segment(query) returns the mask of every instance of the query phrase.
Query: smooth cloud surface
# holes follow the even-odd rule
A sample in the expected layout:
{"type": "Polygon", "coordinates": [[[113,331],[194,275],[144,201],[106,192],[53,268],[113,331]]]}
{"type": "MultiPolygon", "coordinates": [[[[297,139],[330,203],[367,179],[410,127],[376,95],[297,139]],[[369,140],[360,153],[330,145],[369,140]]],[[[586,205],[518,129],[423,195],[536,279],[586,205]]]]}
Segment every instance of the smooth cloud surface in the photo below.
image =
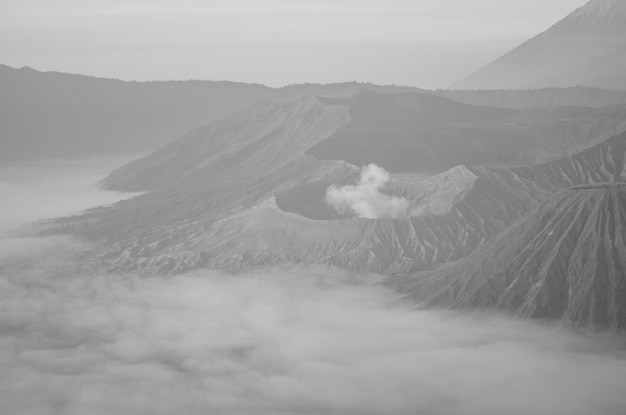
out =
{"type": "Polygon", "coordinates": [[[109,204],[133,196],[133,194],[98,190],[96,183],[115,167],[127,161],[129,157],[112,157],[81,160],[60,160],[36,163],[37,162],[15,165],[0,165],[0,237],[29,222],[73,214],[85,209],[109,204]]]}
{"type": "Polygon", "coordinates": [[[239,277],[208,270],[169,278],[83,274],[74,266],[71,255],[86,248],[78,241],[67,237],[13,238],[0,242],[0,401],[2,414],[92,414],[334,414],[556,414],[626,414],[626,360],[617,338],[578,335],[557,327],[482,315],[460,315],[414,309],[400,302],[396,294],[381,287],[376,276],[358,275],[322,268],[269,270],[239,277]]]}
{"type": "Polygon", "coordinates": [[[63,271],[63,262],[46,260],[29,270],[1,275],[0,338],[0,396],[5,414],[161,414],[182,413],[397,414],[618,414],[626,410],[626,397],[623,393],[626,367],[622,354],[603,341],[580,337],[559,329],[493,317],[479,318],[413,310],[398,304],[395,295],[371,284],[357,284],[349,275],[330,270],[282,270],[237,277],[208,271],[168,278],[141,279],[133,276],[71,276],[63,271]]]}
{"type": "Polygon", "coordinates": [[[375,219],[388,218],[401,218],[409,216],[410,202],[405,198],[392,196],[384,193],[382,191],[390,180],[390,174],[382,168],[374,164],[371,164],[361,169],[361,175],[359,181],[356,185],[348,185],[341,187],[332,185],[327,189],[325,201],[339,213],[344,214],[350,212],[361,218],[375,219]]]}

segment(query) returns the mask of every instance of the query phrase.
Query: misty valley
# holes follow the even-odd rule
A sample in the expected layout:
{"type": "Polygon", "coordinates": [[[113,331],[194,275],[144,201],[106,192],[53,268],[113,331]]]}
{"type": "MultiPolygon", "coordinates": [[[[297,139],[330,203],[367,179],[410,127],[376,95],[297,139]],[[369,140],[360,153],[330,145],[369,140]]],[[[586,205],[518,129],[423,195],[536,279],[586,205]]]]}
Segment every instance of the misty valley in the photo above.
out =
{"type": "MultiPolygon", "coordinates": [[[[280,87],[232,81],[129,81],[0,65],[0,415],[229,414],[622,415],[626,413],[626,64],[626,0],[590,0],[546,30],[444,89],[364,82],[296,83],[280,87]]],[[[288,7],[278,0],[269,13],[335,16],[379,10],[380,4],[334,6],[299,0],[288,7]]],[[[242,6],[187,4],[176,12],[163,2],[169,20],[217,14],[226,20],[268,11],[242,6]]],[[[71,9],[71,15],[127,19],[164,16],[154,5],[108,7],[96,0],[91,10],[71,9]]],[[[29,9],[12,5],[28,15],[49,10],[33,3],[29,9]]],[[[77,49],[74,54],[84,60],[89,53],[77,49]]]]}

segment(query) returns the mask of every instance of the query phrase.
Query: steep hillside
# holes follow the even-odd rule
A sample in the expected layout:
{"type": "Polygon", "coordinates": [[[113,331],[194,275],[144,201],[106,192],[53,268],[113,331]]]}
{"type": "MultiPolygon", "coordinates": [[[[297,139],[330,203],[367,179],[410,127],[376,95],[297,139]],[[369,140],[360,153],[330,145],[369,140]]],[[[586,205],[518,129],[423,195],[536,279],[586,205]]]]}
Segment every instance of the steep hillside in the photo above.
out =
{"type": "Polygon", "coordinates": [[[307,153],[321,160],[343,160],[356,165],[375,163],[394,173],[439,173],[458,165],[502,166],[525,165],[553,160],[582,150],[626,129],[626,109],[623,105],[599,108],[573,107],[538,108],[518,110],[464,104],[434,95],[421,93],[383,94],[363,90],[358,94],[342,99],[324,99],[328,104],[348,106],[350,113],[350,122],[330,137],[309,149],[307,153]]]}
{"type": "Polygon", "coordinates": [[[534,83],[528,86],[535,88],[550,85],[559,86],[582,85],[610,90],[621,90],[617,92],[626,91],[626,45],[600,55],[596,55],[577,65],[567,69],[560,73],[539,82],[534,83]]]}
{"type": "Polygon", "coordinates": [[[205,181],[195,180],[184,186],[168,187],[121,203],[112,208],[93,211],[82,217],[70,218],[61,223],[63,230],[105,242],[99,257],[100,264],[112,270],[145,270],[169,273],[201,267],[227,268],[236,271],[264,265],[289,262],[333,265],[360,271],[371,271],[403,275],[460,259],[474,251],[477,247],[532,211],[556,192],[568,186],[611,181],[626,181],[624,159],[626,152],[626,133],[573,156],[538,166],[493,169],[481,167],[459,167],[429,179],[411,179],[411,175],[396,176],[389,190],[392,194],[409,197],[423,207],[417,215],[398,219],[367,219],[339,217],[323,207],[324,190],[328,184],[345,182],[355,175],[356,168],[343,162],[322,162],[305,157],[283,165],[266,175],[259,173],[237,177],[240,187],[229,181],[222,185],[210,180],[211,175],[201,174],[205,181]]]}
{"type": "Polygon", "coordinates": [[[579,186],[559,192],[548,200],[529,216],[508,229],[464,259],[413,279],[404,279],[400,286],[428,304],[456,308],[475,307],[505,310],[521,316],[543,318],[562,318],[578,325],[593,326],[607,326],[621,329],[626,328],[626,218],[626,185],[615,183],[579,186]]]}
{"type": "MultiPolygon", "coordinates": [[[[306,152],[351,125],[383,129],[421,120],[426,124],[436,121],[440,109],[457,109],[448,112],[446,122],[494,123],[501,111],[519,118],[518,111],[471,107],[467,113],[464,105],[429,96],[376,97],[368,93],[364,104],[359,98],[356,107],[314,97],[253,107],[196,131],[149,156],[116,170],[103,182],[109,188],[129,190],[152,190],[142,196],[54,224],[55,231],[76,233],[103,242],[95,256],[100,265],[112,270],[142,270],[169,273],[201,267],[213,267],[240,270],[268,264],[294,263],[335,265],[355,270],[406,274],[465,257],[480,245],[534,209],[556,191],[568,186],[610,181],[623,181],[626,135],[618,135],[579,153],[540,165],[512,167],[457,166],[431,177],[413,173],[392,175],[381,191],[389,197],[402,199],[410,208],[400,216],[364,217],[331,209],[326,198],[328,188],[354,185],[361,167],[339,159],[321,161],[306,152]],[[354,118],[362,108],[367,115],[373,98],[375,104],[388,103],[379,110],[380,118],[354,118]]],[[[559,120],[562,137],[570,138],[580,125],[578,116],[559,120]]],[[[537,131],[552,123],[546,121],[547,115],[561,110],[529,111],[537,116],[537,131]]],[[[605,123],[624,119],[618,114],[605,119],[605,123]]]]}
{"type": "Polygon", "coordinates": [[[535,88],[553,86],[574,86],[578,85],[607,87],[626,90],[624,71],[626,67],[626,56],[623,52],[626,45],[626,0],[591,0],[584,6],[578,9],[543,33],[531,39],[469,77],[454,85],[456,89],[500,89],[535,88]]]}

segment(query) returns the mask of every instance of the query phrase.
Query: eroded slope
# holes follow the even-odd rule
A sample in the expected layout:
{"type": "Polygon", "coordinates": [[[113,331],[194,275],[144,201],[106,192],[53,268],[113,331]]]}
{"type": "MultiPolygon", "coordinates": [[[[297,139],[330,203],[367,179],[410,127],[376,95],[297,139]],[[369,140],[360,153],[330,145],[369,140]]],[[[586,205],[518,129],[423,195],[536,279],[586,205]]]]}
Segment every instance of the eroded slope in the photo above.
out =
{"type": "Polygon", "coordinates": [[[557,193],[526,218],[508,229],[464,259],[426,274],[402,280],[399,285],[414,296],[432,305],[457,308],[474,307],[505,310],[524,317],[562,318],[578,325],[607,326],[622,329],[626,327],[626,217],[626,185],[619,183],[580,186],[557,193]]]}
{"type": "MultiPolygon", "coordinates": [[[[324,205],[324,194],[329,185],[341,185],[353,179],[359,168],[341,160],[320,160],[306,154],[307,149],[327,139],[352,121],[350,107],[312,98],[255,107],[197,131],[160,151],[117,170],[104,183],[111,188],[152,191],[110,208],[97,210],[61,222],[62,231],[77,233],[103,242],[97,256],[98,263],[108,269],[172,273],[200,267],[226,268],[240,270],[269,264],[294,263],[335,265],[355,270],[400,274],[412,273],[465,257],[482,244],[530,212],[556,192],[569,186],[623,180],[625,135],[616,136],[579,153],[540,165],[509,168],[458,166],[428,179],[410,174],[395,175],[386,190],[415,204],[418,213],[395,219],[368,219],[340,216],[324,205]]],[[[562,119],[563,138],[578,125],[575,118],[573,127],[562,119]]],[[[610,127],[602,128],[603,134],[619,125],[621,118],[615,114],[610,127]]],[[[431,98],[414,100],[409,97],[409,103],[423,105],[431,98]]],[[[479,116],[492,116],[483,108],[474,108],[479,116]]],[[[589,142],[600,140],[592,135],[589,142]]]]}

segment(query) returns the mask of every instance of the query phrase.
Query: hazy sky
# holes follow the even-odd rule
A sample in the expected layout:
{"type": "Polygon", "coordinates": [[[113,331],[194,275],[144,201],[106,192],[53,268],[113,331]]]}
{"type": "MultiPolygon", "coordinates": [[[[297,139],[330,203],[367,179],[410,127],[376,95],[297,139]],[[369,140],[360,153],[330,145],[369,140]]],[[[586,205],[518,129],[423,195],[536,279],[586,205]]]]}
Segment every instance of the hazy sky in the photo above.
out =
{"type": "Polygon", "coordinates": [[[0,63],[18,67],[26,65],[43,70],[55,70],[126,79],[222,79],[280,85],[298,82],[328,82],[353,80],[435,87],[444,87],[528,38],[544,30],[574,9],[583,5],[587,0],[213,0],[0,0],[0,63]]]}

